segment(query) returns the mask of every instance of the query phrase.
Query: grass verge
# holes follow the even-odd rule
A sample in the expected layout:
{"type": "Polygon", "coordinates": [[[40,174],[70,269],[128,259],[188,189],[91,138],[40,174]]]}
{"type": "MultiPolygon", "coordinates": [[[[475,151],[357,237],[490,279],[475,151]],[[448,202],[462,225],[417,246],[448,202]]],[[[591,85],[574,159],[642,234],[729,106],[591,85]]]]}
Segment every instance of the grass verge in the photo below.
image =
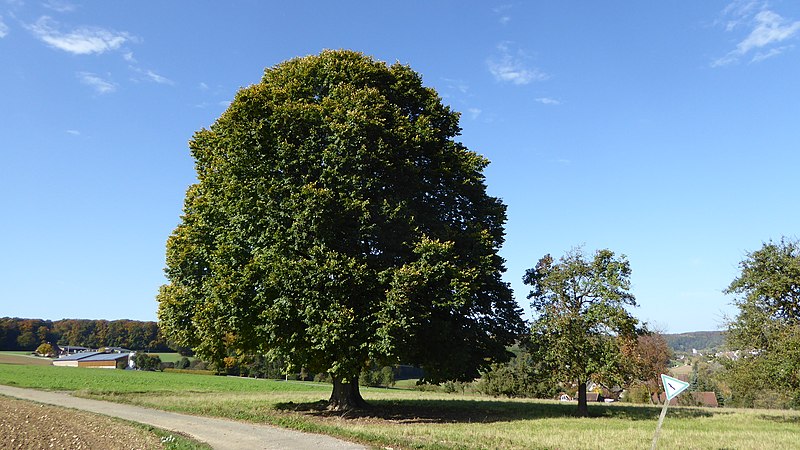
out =
{"type": "MultiPolygon", "coordinates": [[[[324,409],[325,400],[330,394],[330,384],[202,376],[176,373],[159,373],[70,368],[0,365],[0,383],[44,389],[70,390],[84,396],[186,413],[271,424],[306,431],[328,434],[378,447],[429,449],[564,449],[632,449],[649,448],[661,407],[598,404],[590,406],[591,418],[574,418],[575,405],[536,400],[511,400],[400,389],[363,389],[364,396],[374,407],[358,413],[333,414],[324,409]]],[[[674,407],[669,409],[659,443],[659,448],[718,449],[797,448],[800,413],[793,411],[711,409],[674,407]]]]}
{"type": "Polygon", "coordinates": [[[211,446],[207,444],[199,442],[181,434],[165,430],[147,425],[134,422],[126,422],[133,426],[139,427],[152,434],[158,436],[165,450],[212,450],[211,446]]]}

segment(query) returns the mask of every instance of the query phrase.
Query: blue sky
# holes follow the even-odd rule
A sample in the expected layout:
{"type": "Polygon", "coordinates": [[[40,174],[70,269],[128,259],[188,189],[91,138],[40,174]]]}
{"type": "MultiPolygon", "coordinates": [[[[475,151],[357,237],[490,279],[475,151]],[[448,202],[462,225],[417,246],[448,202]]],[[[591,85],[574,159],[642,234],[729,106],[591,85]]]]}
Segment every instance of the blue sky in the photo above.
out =
{"type": "Polygon", "coordinates": [[[165,240],[179,221],[184,193],[195,177],[187,142],[194,132],[213,123],[240,87],[258,82],[264,69],[290,58],[341,47],[361,51],[382,61],[407,63],[462,116],[462,143],[493,161],[486,172],[489,191],[508,204],[507,242],[502,251],[518,303],[528,309],[522,274],[546,253],[558,256],[581,244],[588,253],[603,247],[629,256],[634,292],[640,305],[632,313],[668,332],[718,329],[734,310],[722,290],[732,281],[745,254],[771,239],[796,236],[800,125],[800,3],[791,1],[575,2],[418,2],[277,2],[249,1],[93,2],[0,0],[0,191],[0,248],[0,316],[156,320],[156,291],[163,282],[165,240]]]}

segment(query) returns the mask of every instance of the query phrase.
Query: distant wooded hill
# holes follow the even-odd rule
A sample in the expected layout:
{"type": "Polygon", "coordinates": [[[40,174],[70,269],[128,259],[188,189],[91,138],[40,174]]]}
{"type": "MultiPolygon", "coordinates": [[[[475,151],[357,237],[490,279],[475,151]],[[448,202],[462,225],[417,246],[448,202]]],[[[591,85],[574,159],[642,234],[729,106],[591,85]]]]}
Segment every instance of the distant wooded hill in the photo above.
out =
{"type": "Polygon", "coordinates": [[[664,334],[663,336],[672,350],[676,352],[690,352],[694,349],[700,351],[712,349],[717,350],[721,349],[725,342],[724,332],[720,331],[699,331],[695,332],[691,332],[675,334],[664,334]]]}
{"type": "Polygon", "coordinates": [[[68,319],[53,321],[48,320],[2,317],[0,321],[0,350],[34,350],[41,344],[47,342],[61,345],[80,346],[93,348],[104,347],[121,347],[133,350],[170,351],[166,341],[162,336],[157,323],[131,320],[116,320],[112,321],[102,320],[68,319]]]}

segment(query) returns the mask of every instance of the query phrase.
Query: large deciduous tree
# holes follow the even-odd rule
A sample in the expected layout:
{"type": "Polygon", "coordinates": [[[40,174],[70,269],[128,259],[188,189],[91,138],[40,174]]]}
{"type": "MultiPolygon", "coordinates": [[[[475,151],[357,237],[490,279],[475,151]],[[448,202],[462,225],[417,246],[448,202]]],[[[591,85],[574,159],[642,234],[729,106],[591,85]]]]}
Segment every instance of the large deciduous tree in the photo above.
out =
{"type": "Polygon", "coordinates": [[[507,359],[506,348],[524,328],[508,284],[503,282],[504,262],[497,253],[504,240],[505,204],[487,194],[483,170],[489,162],[453,139],[460,133],[459,114],[443,105],[435,90],[422,86],[421,77],[406,65],[382,63],[356,52],[341,50],[290,60],[266,70],[260,83],[241,89],[223,115],[209,128],[196,133],[190,143],[199,181],[187,190],[182,220],[167,242],[167,283],[158,293],[160,325],[176,344],[194,347],[200,356],[220,362],[228,353],[270,353],[315,373],[329,373],[333,382],[331,408],[346,409],[363,405],[356,380],[363,367],[402,361],[423,366],[427,382],[472,378],[492,361],[507,359]]]}
{"type": "Polygon", "coordinates": [[[800,407],[800,245],[797,241],[784,238],[777,242],[765,243],[760,250],[749,253],[740,264],[741,274],[726,288],[726,293],[737,295],[734,304],[739,308],[738,315],[728,323],[727,338],[728,346],[741,352],[739,360],[731,364],[729,374],[734,404],[745,406],[758,406],[758,399],[754,392],[772,396],[773,392],[783,399],[766,406],[787,406],[800,407]]]}
{"type": "Polygon", "coordinates": [[[528,297],[537,316],[532,326],[530,341],[531,352],[552,369],[556,379],[565,383],[576,383],[578,388],[578,415],[588,416],[586,384],[591,380],[607,384],[622,383],[626,372],[622,347],[636,339],[638,321],[626,311],[625,306],[636,306],[635,298],[630,292],[630,266],[625,256],[616,257],[611,250],[599,250],[588,260],[580,248],[575,248],[556,261],[549,254],[541,258],[535,267],[526,271],[523,281],[532,288],[528,297]]]}

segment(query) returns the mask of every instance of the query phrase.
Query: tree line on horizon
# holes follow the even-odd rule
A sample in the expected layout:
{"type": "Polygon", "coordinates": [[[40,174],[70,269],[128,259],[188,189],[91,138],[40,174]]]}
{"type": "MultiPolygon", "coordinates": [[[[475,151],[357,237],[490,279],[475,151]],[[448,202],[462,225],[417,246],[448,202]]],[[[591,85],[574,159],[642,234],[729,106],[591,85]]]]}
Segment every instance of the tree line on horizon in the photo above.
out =
{"type": "Polygon", "coordinates": [[[157,322],[129,320],[64,319],[55,321],[40,319],[2,317],[0,321],[0,350],[11,351],[34,351],[40,344],[47,343],[63,346],[79,346],[91,348],[110,347],[123,347],[131,350],[166,351],[173,351],[161,333],[157,322]]]}

